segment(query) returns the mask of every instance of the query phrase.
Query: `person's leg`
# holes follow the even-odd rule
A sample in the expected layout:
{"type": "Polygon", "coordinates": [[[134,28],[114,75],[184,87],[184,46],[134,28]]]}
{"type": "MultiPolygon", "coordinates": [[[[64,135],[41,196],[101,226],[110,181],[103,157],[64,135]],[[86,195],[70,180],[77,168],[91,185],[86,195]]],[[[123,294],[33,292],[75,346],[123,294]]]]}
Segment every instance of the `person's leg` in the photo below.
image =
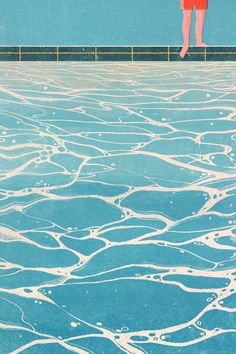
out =
{"type": "Polygon", "coordinates": [[[186,54],[189,48],[190,42],[190,33],[192,18],[192,10],[184,10],[183,13],[183,29],[182,27],[183,33],[183,47],[181,51],[180,56],[183,58],[186,54]]]}
{"type": "Polygon", "coordinates": [[[207,44],[203,42],[203,32],[204,28],[205,16],[206,10],[196,10],[196,45],[201,46],[207,46],[207,44]]]}

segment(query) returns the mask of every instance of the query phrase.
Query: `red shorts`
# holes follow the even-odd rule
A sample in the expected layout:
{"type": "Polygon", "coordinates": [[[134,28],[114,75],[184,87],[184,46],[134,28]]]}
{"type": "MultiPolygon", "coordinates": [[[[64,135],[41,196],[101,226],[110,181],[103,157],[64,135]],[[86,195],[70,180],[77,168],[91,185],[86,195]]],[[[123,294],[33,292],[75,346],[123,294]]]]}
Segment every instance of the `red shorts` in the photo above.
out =
{"type": "Polygon", "coordinates": [[[206,10],[208,7],[208,0],[183,0],[183,9],[186,10],[193,10],[195,8],[197,10],[206,10]]]}

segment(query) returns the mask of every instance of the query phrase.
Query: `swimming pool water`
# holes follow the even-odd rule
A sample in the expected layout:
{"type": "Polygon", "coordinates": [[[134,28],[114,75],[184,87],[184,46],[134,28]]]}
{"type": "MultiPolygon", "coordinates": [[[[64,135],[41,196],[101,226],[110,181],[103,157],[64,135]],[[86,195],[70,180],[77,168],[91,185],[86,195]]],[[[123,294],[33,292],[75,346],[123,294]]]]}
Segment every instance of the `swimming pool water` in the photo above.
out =
{"type": "Polygon", "coordinates": [[[236,147],[235,64],[231,63],[120,63],[0,63],[0,278],[0,353],[48,353],[142,354],[195,353],[234,353],[236,345],[236,216],[236,184],[235,151],[236,147]]]}

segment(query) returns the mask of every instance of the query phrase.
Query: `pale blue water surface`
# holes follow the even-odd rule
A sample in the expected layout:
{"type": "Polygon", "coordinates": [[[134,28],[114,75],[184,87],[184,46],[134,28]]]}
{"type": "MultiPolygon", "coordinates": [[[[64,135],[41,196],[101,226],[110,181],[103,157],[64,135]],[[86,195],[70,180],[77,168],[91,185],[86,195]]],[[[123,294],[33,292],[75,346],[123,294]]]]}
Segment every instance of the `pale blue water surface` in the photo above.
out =
{"type": "Polygon", "coordinates": [[[0,353],[62,354],[69,353],[119,354],[210,353],[228,354],[235,353],[236,345],[236,218],[235,214],[236,190],[235,150],[236,144],[235,64],[231,63],[120,63],[0,63],[0,313],[0,353]]]}

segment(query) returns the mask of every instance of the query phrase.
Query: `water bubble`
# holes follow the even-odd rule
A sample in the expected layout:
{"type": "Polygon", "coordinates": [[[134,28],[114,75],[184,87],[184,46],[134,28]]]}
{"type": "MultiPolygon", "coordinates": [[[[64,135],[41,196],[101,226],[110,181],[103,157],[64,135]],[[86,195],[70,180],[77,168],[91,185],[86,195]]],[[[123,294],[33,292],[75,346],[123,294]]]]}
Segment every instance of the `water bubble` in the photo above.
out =
{"type": "Polygon", "coordinates": [[[129,331],[129,328],[125,326],[121,328],[121,330],[126,332],[129,331]]]}
{"type": "Polygon", "coordinates": [[[70,323],[71,327],[75,328],[79,325],[75,322],[72,322],[70,323]]]}

